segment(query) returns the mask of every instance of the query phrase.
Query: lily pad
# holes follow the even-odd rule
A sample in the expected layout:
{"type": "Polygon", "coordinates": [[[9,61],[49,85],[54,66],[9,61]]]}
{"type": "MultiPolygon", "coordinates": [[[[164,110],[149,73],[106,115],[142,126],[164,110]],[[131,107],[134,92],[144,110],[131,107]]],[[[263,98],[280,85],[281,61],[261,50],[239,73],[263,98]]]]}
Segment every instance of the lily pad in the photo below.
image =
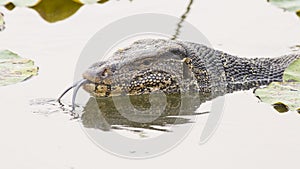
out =
{"type": "Polygon", "coordinates": [[[294,12],[300,10],[300,1],[298,0],[269,0],[270,3],[278,7],[288,11],[292,11],[294,12]]]}
{"type": "Polygon", "coordinates": [[[285,71],[283,77],[283,81],[288,82],[300,82],[300,59],[297,59],[297,60],[290,64],[286,70],[285,71]]]}
{"type": "Polygon", "coordinates": [[[96,4],[94,3],[102,4],[107,2],[110,0],[72,0],[75,2],[82,4],[96,4]]]}
{"type": "Polygon", "coordinates": [[[13,10],[15,7],[16,6],[12,3],[9,3],[5,5],[5,8],[9,10],[13,10]]]}
{"type": "Polygon", "coordinates": [[[10,3],[14,5],[15,6],[24,7],[28,7],[33,6],[37,4],[41,1],[43,0],[0,0],[0,5],[6,5],[10,3]]]}
{"type": "Polygon", "coordinates": [[[289,107],[283,103],[282,102],[278,102],[274,104],[271,105],[274,107],[274,110],[275,108],[278,112],[283,113],[288,112],[289,111],[289,107]]]}
{"type": "Polygon", "coordinates": [[[5,28],[4,16],[3,13],[0,12],[0,31],[3,31],[5,28]]]}
{"type": "Polygon", "coordinates": [[[9,10],[13,10],[16,7],[27,7],[33,9],[38,12],[41,17],[48,22],[52,23],[63,20],[71,16],[77,12],[80,8],[82,6],[85,4],[102,4],[107,2],[110,0],[0,0],[0,5],[5,6],[5,8],[9,10]]]}
{"type": "Polygon", "coordinates": [[[66,19],[67,18],[73,15],[82,5],[82,4],[75,2],[72,0],[42,0],[41,2],[31,8],[35,10],[39,13],[42,18],[51,23],[66,19]]]}
{"type": "Polygon", "coordinates": [[[0,51],[0,86],[4,86],[13,84],[24,81],[35,75],[37,75],[38,71],[38,67],[34,65],[34,63],[31,59],[22,58],[16,54],[7,50],[3,50],[5,51],[0,51]]]}
{"type": "Polygon", "coordinates": [[[270,84],[266,87],[264,88],[260,88],[255,90],[255,95],[260,98],[263,102],[271,104],[277,111],[281,113],[286,112],[289,110],[299,112],[300,108],[300,59],[299,59],[290,64],[289,67],[285,70],[283,78],[283,82],[274,82],[270,84]]]}
{"type": "Polygon", "coordinates": [[[264,102],[267,103],[272,104],[274,108],[280,112],[284,112],[282,108],[287,109],[292,111],[297,110],[300,106],[300,83],[298,82],[273,82],[265,88],[263,88],[255,90],[255,94],[264,102]]]}
{"type": "Polygon", "coordinates": [[[287,11],[293,12],[297,12],[296,13],[299,17],[300,7],[300,1],[298,0],[269,0],[267,1],[274,5],[278,7],[287,11]]]}
{"type": "Polygon", "coordinates": [[[101,0],[72,0],[75,2],[83,4],[90,4],[99,3],[97,2],[101,0]]]}

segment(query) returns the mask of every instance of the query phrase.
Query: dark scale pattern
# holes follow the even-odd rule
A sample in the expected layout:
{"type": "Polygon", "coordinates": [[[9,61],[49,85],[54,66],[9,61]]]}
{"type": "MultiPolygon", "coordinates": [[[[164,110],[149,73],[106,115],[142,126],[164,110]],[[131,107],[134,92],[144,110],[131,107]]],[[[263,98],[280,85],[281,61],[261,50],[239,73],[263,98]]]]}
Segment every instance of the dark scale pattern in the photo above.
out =
{"type": "Polygon", "coordinates": [[[299,55],[289,55],[277,58],[257,58],[251,59],[235,57],[236,56],[226,55],[227,61],[223,63],[226,65],[231,65],[230,67],[224,66],[224,69],[226,73],[226,77],[227,87],[228,92],[231,92],[239,90],[246,90],[263,85],[266,85],[272,82],[277,81],[282,81],[283,72],[288,66],[292,61],[299,57],[299,55]]]}
{"type": "Polygon", "coordinates": [[[268,84],[275,81],[282,81],[283,72],[295,59],[300,58],[300,54],[293,54],[275,58],[251,58],[251,59],[233,56],[220,51],[209,48],[203,45],[198,44],[189,42],[179,42],[185,49],[186,47],[188,57],[192,60],[191,64],[192,70],[197,78],[201,91],[210,90],[213,92],[217,90],[221,92],[228,93],[241,90],[248,90],[252,88],[268,84]]]}
{"type": "Polygon", "coordinates": [[[224,93],[226,92],[225,71],[224,72],[222,61],[220,60],[223,53],[221,53],[203,45],[187,42],[180,43],[187,51],[187,57],[191,59],[191,63],[187,63],[193,68],[191,69],[197,79],[198,85],[200,92],[206,92],[204,93],[213,92],[220,93],[218,92],[224,93]]]}

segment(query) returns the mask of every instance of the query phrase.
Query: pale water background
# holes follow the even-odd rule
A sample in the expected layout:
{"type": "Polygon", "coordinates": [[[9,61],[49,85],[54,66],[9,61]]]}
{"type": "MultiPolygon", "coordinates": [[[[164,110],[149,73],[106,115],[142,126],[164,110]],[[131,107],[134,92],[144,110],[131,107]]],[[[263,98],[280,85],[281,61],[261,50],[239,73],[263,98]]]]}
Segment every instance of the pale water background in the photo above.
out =
{"type": "MultiPolygon", "coordinates": [[[[0,10],[5,14],[6,30],[0,33],[0,48],[12,50],[22,56],[33,59],[40,68],[39,76],[25,82],[0,88],[1,117],[0,124],[0,157],[1,161],[0,168],[26,168],[35,169],[45,168],[54,169],[87,168],[91,169],[104,167],[117,168],[213,168],[299,168],[298,157],[300,153],[300,115],[294,112],[279,114],[270,106],[260,102],[253,95],[251,91],[237,93],[226,96],[226,105],[222,121],[214,136],[206,144],[199,146],[198,144],[201,132],[206,121],[206,116],[199,117],[195,126],[192,131],[184,141],[168,153],[156,158],[145,160],[130,160],[117,157],[107,153],[96,146],[88,139],[78,123],[69,120],[69,115],[55,114],[48,116],[33,114],[30,109],[29,100],[42,97],[56,98],[68,85],[72,84],[75,66],[81,51],[88,40],[99,30],[108,24],[125,16],[146,12],[167,14],[180,17],[188,3],[180,0],[147,0],[123,1],[111,1],[101,5],[85,5],[73,16],[61,22],[50,24],[41,19],[35,11],[24,8],[17,8],[10,12],[1,6],[0,10]]],[[[242,1],[238,0],[196,0],[193,5],[187,20],[199,29],[209,40],[214,48],[233,54],[246,57],[263,56],[274,57],[292,52],[290,47],[299,44],[300,36],[300,20],[295,14],[282,11],[263,0],[242,1]]]]}

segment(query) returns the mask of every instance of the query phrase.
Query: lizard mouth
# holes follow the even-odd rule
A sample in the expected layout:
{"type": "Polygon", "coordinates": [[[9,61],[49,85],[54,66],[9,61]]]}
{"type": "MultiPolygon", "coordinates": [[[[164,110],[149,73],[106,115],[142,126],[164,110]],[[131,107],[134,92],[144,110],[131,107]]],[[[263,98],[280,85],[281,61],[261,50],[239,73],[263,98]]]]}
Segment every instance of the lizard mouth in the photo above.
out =
{"type": "Polygon", "coordinates": [[[91,81],[87,81],[87,83],[83,85],[83,89],[94,96],[99,97],[106,97],[110,96],[111,92],[111,84],[100,83],[96,83],[91,81]]]}
{"type": "Polygon", "coordinates": [[[84,73],[83,74],[83,78],[86,79],[86,83],[82,85],[83,89],[92,95],[96,97],[107,97],[111,95],[112,89],[112,80],[108,77],[107,76],[109,75],[105,75],[105,71],[100,75],[96,72],[88,70],[84,73]],[[105,76],[105,77],[103,76],[104,74],[105,76]]]}
{"type": "Polygon", "coordinates": [[[88,92],[93,95],[97,97],[103,97],[103,96],[107,97],[111,95],[112,89],[111,91],[111,86],[110,84],[100,83],[96,83],[91,81],[87,79],[82,79],[71,86],[64,91],[57,100],[61,105],[63,105],[61,101],[62,97],[72,89],[74,89],[72,97],[72,108],[71,112],[73,112],[75,109],[75,102],[78,91],[81,87],[88,92]]]}

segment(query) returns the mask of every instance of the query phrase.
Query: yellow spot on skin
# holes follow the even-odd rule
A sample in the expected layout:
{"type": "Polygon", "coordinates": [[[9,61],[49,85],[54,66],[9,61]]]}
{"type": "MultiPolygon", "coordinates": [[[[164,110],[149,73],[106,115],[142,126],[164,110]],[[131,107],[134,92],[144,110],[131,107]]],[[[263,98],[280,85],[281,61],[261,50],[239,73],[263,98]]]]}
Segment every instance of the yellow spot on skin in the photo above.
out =
{"type": "Polygon", "coordinates": [[[124,48],[119,48],[118,50],[119,52],[123,52],[124,50],[124,48]]]}
{"type": "Polygon", "coordinates": [[[112,82],[112,80],[110,79],[105,79],[102,81],[106,84],[111,84],[112,82]]]}
{"type": "Polygon", "coordinates": [[[97,87],[97,91],[102,92],[106,92],[107,90],[107,86],[103,85],[98,85],[97,87]]]}
{"type": "Polygon", "coordinates": [[[189,58],[184,58],[184,59],[180,61],[183,63],[191,63],[191,59],[189,58]]]}
{"type": "Polygon", "coordinates": [[[107,95],[104,93],[95,93],[94,95],[97,97],[103,97],[107,95]]]}
{"type": "Polygon", "coordinates": [[[108,89],[106,85],[98,85],[97,88],[95,95],[98,96],[106,96],[106,93],[108,89]]]}

